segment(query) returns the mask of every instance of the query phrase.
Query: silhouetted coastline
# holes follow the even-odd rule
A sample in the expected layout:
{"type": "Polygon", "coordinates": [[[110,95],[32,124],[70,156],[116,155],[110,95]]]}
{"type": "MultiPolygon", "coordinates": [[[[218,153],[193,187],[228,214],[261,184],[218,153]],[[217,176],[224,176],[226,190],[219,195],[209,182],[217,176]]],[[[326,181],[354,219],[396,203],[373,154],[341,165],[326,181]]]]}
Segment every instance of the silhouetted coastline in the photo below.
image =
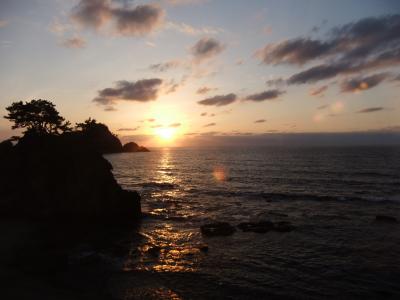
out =
{"type": "Polygon", "coordinates": [[[68,299],[109,299],[105,285],[107,279],[113,271],[102,259],[98,252],[108,253],[122,257],[128,253],[131,242],[123,239],[128,234],[133,235],[141,219],[141,196],[136,192],[122,189],[111,174],[112,166],[102,155],[106,153],[137,152],[147,152],[148,150],[133,143],[123,146],[117,137],[110,132],[107,126],[89,118],[85,123],[77,124],[77,129],[48,132],[31,126],[21,137],[0,142],[0,231],[3,237],[0,253],[4,258],[0,263],[0,276],[7,287],[2,291],[5,299],[19,299],[27,296],[31,299],[59,299],[62,294],[68,299]],[[77,246],[86,245],[84,255],[73,256],[77,246]]]}

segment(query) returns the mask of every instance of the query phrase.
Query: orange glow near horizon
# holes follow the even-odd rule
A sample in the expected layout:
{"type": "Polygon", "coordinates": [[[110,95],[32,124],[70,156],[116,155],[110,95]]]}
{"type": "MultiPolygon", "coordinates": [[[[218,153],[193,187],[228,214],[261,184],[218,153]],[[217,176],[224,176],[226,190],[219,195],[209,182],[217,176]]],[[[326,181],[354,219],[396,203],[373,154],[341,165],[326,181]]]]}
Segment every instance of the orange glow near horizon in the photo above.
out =
{"type": "Polygon", "coordinates": [[[159,141],[164,143],[167,142],[171,142],[175,139],[176,135],[176,128],[164,127],[162,128],[157,128],[155,131],[155,133],[159,141]]]}

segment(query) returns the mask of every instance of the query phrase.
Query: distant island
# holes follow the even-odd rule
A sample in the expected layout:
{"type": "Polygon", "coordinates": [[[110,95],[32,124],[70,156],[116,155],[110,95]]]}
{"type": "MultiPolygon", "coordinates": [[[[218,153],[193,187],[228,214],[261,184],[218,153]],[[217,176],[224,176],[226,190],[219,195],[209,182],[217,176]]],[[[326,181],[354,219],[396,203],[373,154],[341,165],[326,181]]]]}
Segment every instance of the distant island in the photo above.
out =
{"type": "Polygon", "coordinates": [[[36,220],[62,220],[78,222],[97,222],[104,223],[109,222],[134,221],[141,216],[140,197],[137,192],[123,190],[113,177],[111,164],[102,156],[103,154],[127,152],[148,152],[149,150],[132,142],[122,145],[117,136],[111,133],[107,126],[90,118],[83,123],[79,123],[73,128],[70,123],[60,116],[53,103],[46,100],[33,100],[28,102],[16,102],[6,108],[9,113],[4,117],[14,123],[12,129],[24,129],[23,135],[4,141],[0,143],[0,210],[2,215],[15,217],[32,218],[36,220]]]}

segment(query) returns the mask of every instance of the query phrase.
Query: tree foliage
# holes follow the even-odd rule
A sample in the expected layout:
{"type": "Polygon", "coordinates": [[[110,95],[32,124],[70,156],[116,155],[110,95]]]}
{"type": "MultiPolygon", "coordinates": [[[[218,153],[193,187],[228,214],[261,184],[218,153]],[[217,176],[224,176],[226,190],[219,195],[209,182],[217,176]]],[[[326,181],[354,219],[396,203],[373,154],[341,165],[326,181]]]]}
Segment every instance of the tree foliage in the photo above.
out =
{"type": "Polygon", "coordinates": [[[95,128],[97,128],[100,123],[99,124],[96,120],[89,117],[89,118],[82,123],[76,123],[76,129],[82,131],[89,131],[95,128]]]}
{"type": "Polygon", "coordinates": [[[57,135],[71,130],[70,123],[63,118],[56,109],[54,104],[46,100],[38,99],[40,100],[33,100],[25,102],[22,101],[13,103],[6,108],[9,114],[4,117],[14,123],[11,129],[24,128],[30,132],[34,132],[40,134],[50,134],[57,135]]]}

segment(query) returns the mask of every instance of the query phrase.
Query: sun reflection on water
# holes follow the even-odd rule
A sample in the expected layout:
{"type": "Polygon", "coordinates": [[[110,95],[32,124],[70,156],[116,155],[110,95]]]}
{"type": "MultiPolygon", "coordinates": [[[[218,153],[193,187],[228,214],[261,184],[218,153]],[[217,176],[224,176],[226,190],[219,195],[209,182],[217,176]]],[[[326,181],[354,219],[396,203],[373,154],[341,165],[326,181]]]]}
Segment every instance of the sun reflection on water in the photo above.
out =
{"type": "Polygon", "coordinates": [[[140,232],[143,238],[143,242],[135,248],[126,266],[125,270],[131,270],[163,272],[195,272],[205,253],[201,235],[197,228],[187,228],[181,220],[186,220],[192,216],[193,212],[190,204],[181,201],[185,198],[185,193],[184,189],[180,187],[180,179],[176,174],[176,165],[169,149],[164,149],[159,152],[159,157],[157,166],[149,186],[152,190],[144,200],[145,213],[152,219],[142,225],[140,232]]]}
{"type": "Polygon", "coordinates": [[[196,271],[198,263],[204,254],[201,250],[201,244],[194,244],[193,241],[199,237],[195,237],[193,232],[180,228],[176,228],[170,224],[164,224],[156,226],[159,227],[152,230],[143,230],[147,233],[142,232],[142,234],[145,238],[145,242],[137,248],[139,254],[135,261],[132,261],[130,266],[128,265],[126,269],[130,269],[161,272],[192,272],[196,271]]]}

